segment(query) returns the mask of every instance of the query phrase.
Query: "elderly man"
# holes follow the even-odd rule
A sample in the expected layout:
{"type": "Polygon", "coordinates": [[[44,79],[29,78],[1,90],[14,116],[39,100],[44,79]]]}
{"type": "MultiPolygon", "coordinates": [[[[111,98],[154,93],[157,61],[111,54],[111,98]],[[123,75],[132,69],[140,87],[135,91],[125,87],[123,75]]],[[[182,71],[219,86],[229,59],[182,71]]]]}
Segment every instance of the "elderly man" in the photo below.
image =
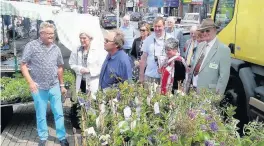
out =
{"type": "Polygon", "coordinates": [[[124,42],[125,40],[123,48],[126,53],[129,54],[130,54],[133,42],[135,38],[135,28],[131,25],[130,24],[130,17],[129,15],[125,15],[123,18],[123,25],[124,26],[120,27],[121,32],[122,31],[124,35],[124,42]]]}
{"type": "Polygon", "coordinates": [[[183,34],[181,29],[175,27],[175,19],[172,17],[168,17],[167,19],[168,27],[166,29],[166,33],[169,34],[176,39],[180,40],[179,41],[179,52],[183,58],[184,56],[184,46],[185,44],[183,34]]]}
{"type": "Polygon", "coordinates": [[[160,75],[158,72],[158,64],[161,60],[162,63],[163,58],[166,57],[165,48],[165,43],[166,39],[171,38],[173,37],[169,34],[166,34],[165,31],[164,26],[165,28],[165,22],[163,18],[161,17],[157,17],[154,22],[154,33],[149,36],[145,39],[143,43],[142,48],[143,53],[141,57],[140,70],[140,77],[139,79],[141,83],[145,80],[146,81],[160,83],[160,75]]]}
{"type": "Polygon", "coordinates": [[[46,118],[46,113],[48,101],[50,101],[51,108],[53,113],[56,127],[56,133],[61,145],[64,146],[68,146],[69,144],[66,139],[66,133],[64,125],[64,119],[61,98],[61,94],[66,94],[66,89],[64,88],[63,75],[63,58],[60,50],[57,45],[53,43],[54,39],[54,25],[47,22],[43,22],[40,26],[40,35],[39,39],[29,42],[25,47],[22,58],[21,65],[21,70],[25,78],[29,84],[30,89],[34,100],[34,105],[36,112],[37,129],[40,140],[39,146],[44,146],[48,137],[48,130],[46,118]]]}
{"type": "Polygon", "coordinates": [[[196,52],[194,62],[194,66],[192,67],[193,73],[193,87],[198,89],[198,91],[202,89],[206,89],[210,90],[219,94],[224,94],[229,78],[230,73],[231,57],[230,49],[222,43],[216,38],[217,30],[213,20],[209,18],[208,18],[204,20],[203,21],[198,31],[202,33],[203,40],[206,41],[199,44],[196,52]]]}
{"type": "Polygon", "coordinates": [[[191,61],[193,56],[194,50],[194,48],[196,48],[198,44],[197,38],[198,36],[197,28],[199,28],[195,25],[196,26],[192,26],[190,30],[190,34],[191,38],[190,39],[186,41],[185,46],[184,48],[186,49],[185,53],[185,57],[186,63],[188,67],[191,67],[191,61]]]}
{"type": "Polygon", "coordinates": [[[107,34],[106,38],[105,39],[105,49],[108,53],[108,54],[103,64],[100,75],[99,81],[99,85],[101,89],[105,89],[121,82],[132,79],[132,67],[130,62],[129,57],[122,49],[122,47],[124,44],[124,37],[123,33],[117,30],[116,30],[107,34]]]}

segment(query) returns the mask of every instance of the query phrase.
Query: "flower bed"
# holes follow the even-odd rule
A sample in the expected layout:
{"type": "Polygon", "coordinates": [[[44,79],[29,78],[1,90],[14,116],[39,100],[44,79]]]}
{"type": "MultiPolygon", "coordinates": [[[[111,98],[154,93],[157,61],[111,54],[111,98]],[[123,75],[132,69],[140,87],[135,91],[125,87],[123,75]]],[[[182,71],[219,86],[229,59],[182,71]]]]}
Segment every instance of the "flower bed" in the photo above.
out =
{"type": "MultiPolygon", "coordinates": [[[[32,101],[34,99],[32,99],[28,83],[26,81],[21,74],[15,74],[14,77],[2,77],[1,80],[1,103],[2,105],[7,104],[23,103],[32,101]]],[[[69,87],[71,93],[75,87],[74,82],[75,78],[73,74],[68,70],[65,70],[64,73],[64,81],[69,87]]]]}
{"type": "Polygon", "coordinates": [[[240,138],[236,126],[239,121],[233,118],[235,107],[229,106],[225,108],[220,108],[219,103],[221,97],[205,91],[202,92],[198,95],[192,93],[188,96],[181,93],[174,95],[161,95],[156,92],[156,86],[149,82],[145,88],[137,84],[130,84],[126,83],[120,84],[118,88],[113,88],[106,91],[97,93],[97,100],[93,100],[89,95],[78,94],[78,102],[81,107],[79,113],[83,139],[81,144],[84,146],[110,145],[117,146],[121,145],[138,146],[152,145],[159,146],[189,146],[204,145],[208,146],[219,145],[233,146],[264,145],[264,124],[256,121],[252,122],[245,126],[244,132],[246,136],[240,138]],[[224,119],[221,113],[225,114],[227,118],[224,119]]]}

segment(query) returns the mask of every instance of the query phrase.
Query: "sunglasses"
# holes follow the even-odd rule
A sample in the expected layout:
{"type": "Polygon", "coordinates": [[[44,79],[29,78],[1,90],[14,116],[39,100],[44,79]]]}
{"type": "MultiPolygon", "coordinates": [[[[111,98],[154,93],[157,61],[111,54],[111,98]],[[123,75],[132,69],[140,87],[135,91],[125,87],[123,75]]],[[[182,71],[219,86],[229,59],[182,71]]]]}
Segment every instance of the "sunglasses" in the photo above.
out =
{"type": "Polygon", "coordinates": [[[104,39],[105,41],[105,43],[111,42],[115,42],[110,40],[106,38],[104,39]]]}
{"type": "Polygon", "coordinates": [[[210,31],[210,29],[206,29],[208,30],[201,30],[201,33],[205,33],[203,32],[209,33],[210,31]]]}
{"type": "Polygon", "coordinates": [[[145,32],[147,30],[143,29],[140,29],[140,32],[145,32]]]}

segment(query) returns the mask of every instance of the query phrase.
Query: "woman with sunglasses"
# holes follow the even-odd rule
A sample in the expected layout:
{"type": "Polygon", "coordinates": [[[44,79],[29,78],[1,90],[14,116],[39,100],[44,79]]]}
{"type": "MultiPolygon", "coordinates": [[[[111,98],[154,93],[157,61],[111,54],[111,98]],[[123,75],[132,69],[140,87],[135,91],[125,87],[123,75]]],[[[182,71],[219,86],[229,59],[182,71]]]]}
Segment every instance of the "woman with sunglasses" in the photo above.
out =
{"type": "Polygon", "coordinates": [[[133,71],[133,75],[137,81],[138,78],[139,70],[138,66],[139,68],[139,61],[142,54],[141,48],[144,40],[151,34],[149,33],[151,33],[149,24],[145,23],[140,26],[140,37],[136,38],[133,43],[131,52],[131,56],[134,61],[134,66],[135,64],[133,71]]]}

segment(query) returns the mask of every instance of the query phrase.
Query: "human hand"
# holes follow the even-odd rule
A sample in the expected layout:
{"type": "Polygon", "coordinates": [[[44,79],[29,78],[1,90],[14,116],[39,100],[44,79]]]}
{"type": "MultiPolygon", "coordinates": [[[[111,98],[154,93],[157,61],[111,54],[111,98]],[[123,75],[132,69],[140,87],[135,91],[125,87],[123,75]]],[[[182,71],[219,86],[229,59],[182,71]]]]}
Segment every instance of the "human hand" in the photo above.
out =
{"type": "Polygon", "coordinates": [[[66,95],[67,91],[68,90],[64,87],[61,87],[61,93],[64,97],[66,95]]]}
{"type": "Polygon", "coordinates": [[[38,91],[38,86],[34,81],[29,84],[30,90],[32,93],[37,93],[38,91]]]}
{"type": "Polygon", "coordinates": [[[81,74],[85,74],[90,72],[89,71],[88,68],[83,68],[80,70],[81,74]]]}

